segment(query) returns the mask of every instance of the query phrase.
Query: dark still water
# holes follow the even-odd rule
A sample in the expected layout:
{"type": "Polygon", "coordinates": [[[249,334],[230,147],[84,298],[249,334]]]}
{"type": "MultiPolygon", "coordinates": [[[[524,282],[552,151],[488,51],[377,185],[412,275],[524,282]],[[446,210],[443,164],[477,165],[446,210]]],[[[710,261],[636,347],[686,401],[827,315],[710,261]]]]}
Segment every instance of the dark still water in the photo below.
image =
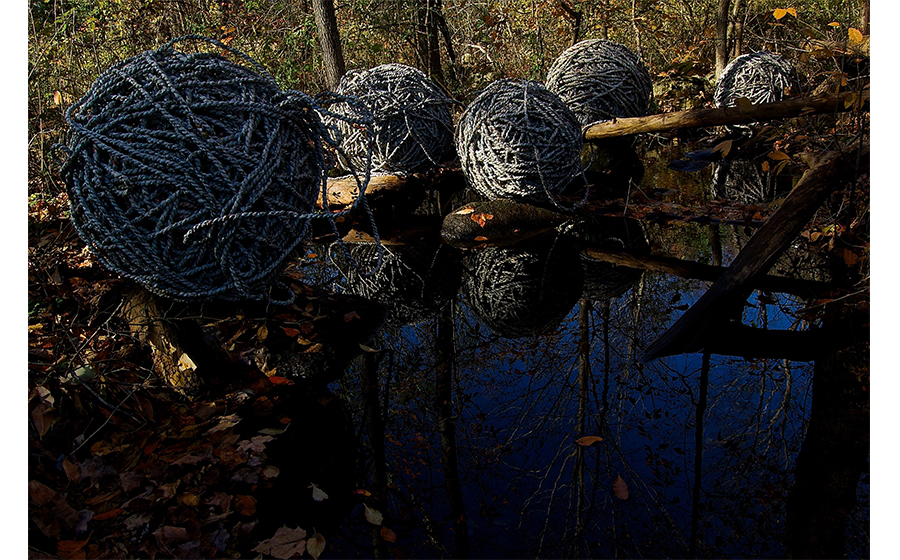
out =
{"type": "MultiPolygon", "coordinates": [[[[300,485],[315,484],[331,496],[352,496],[317,523],[331,528],[325,553],[333,557],[465,557],[488,558],[563,557],[783,557],[792,552],[845,550],[850,557],[869,557],[868,422],[834,403],[864,399],[845,372],[868,368],[867,352],[811,361],[754,358],[752,346],[741,356],[689,353],[645,361],[641,354],[707,290],[711,282],[653,269],[627,267],[589,256],[585,246],[714,266],[727,266],[754,232],[757,221],[698,223],[606,217],[578,225],[566,225],[512,246],[456,249],[425,235],[420,240],[387,246],[381,273],[364,278],[351,267],[329,279],[329,289],[377,301],[385,311],[385,322],[315,402],[328,402],[329,415],[309,414],[316,437],[296,457],[339,457],[342,465],[300,485]]],[[[652,192],[655,202],[697,206],[709,202],[713,167],[692,174],[666,169],[667,154],[650,152],[643,182],[625,195],[633,201],[652,192]]],[[[817,324],[814,301],[797,291],[754,291],[743,311],[742,324],[766,330],[804,331],[817,324]]],[[[797,243],[771,272],[812,281],[829,280],[797,243]]],[[[356,244],[349,251],[363,269],[376,258],[374,245],[356,244]]]]}

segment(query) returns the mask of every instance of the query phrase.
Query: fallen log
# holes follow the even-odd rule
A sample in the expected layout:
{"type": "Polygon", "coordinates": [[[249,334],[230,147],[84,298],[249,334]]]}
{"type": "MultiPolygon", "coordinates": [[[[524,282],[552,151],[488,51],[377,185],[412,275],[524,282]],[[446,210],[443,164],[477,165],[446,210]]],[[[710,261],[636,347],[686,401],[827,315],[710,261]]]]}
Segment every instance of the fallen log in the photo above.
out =
{"type": "MultiPolygon", "coordinates": [[[[603,261],[614,265],[669,274],[683,278],[714,282],[720,278],[728,268],[704,264],[686,260],[663,256],[639,254],[623,250],[612,250],[588,246],[583,249],[584,255],[596,260],[603,261]]],[[[813,297],[834,288],[830,283],[769,275],[765,275],[758,278],[754,284],[754,288],[771,292],[792,294],[804,298],[813,297]]]]}
{"type": "MultiPolygon", "coordinates": [[[[329,205],[344,206],[354,203],[359,195],[359,188],[356,180],[351,177],[328,179],[327,184],[327,201],[329,205]]],[[[410,181],[410,177],[391,175],[372,175],[366,188],[366,195],[383,194],[387,192],[395,192],[403,189],[410,181]]],[[[321,199],[317,199],[317,206],[322,206],[321,199]]]]}
{"type": "Polygon", "coordinates": [[[703,108],[641,117],[621,118],[589,125],[583,132],[584,140],[595,140],[647,133],[656,133],[688,128],[733,125],[818,114],[842,112],[853,110],[868,110],[869,90],[865,90],[861,93],[846,92],[835,95],[792,99],[774,103],[754,105],[743,107],[703,108]]]}
{"type": "Polygon", "coordinates": [[[692,307],[687,310],[674,324],[645,350],[641,360],[646,361],[669,355],[703,351],[707,346],[707,340],[716,329],[721,329],[727,317],[738,314],[759,278],[763,277],[791,242],[802,230],[828,196],[844,181],[852,177],[856,170],[857,157],[867,165],[868,159],[868,145],[860,147],[858,143],[841,152],[832,152],[824,156],[818,165],[804,173],[797,185],[779,208],[755,234],[737,256],[728,269],[692,307]]]}

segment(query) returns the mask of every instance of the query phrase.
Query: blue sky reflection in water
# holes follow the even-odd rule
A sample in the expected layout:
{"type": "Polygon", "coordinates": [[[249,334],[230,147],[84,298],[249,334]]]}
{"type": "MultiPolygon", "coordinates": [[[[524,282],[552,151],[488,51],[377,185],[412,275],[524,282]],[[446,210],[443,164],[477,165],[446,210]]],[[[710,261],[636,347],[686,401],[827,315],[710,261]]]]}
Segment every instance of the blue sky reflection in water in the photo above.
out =
{"type": "MultiPolygon", "coordinates": [[[[465,542],[472,557],[608,557],[649,558],[686,556],[695,517],[699,557],[783,557],[785,553],[785,502],[793,480],[793,468],[804,437],[812,400],[812,362],[754,360],[712,355],[702,437],[701,500],[694,509],[696,411],[700,396],[701,355],[689,354],[640,363],[639,354],[706,290],[708,284],[647,271],[629,279],[614,297],[578,301],[559,319],[552,317],[545,333],[509,339],[473,308],[471,295],[463,288],[446,303],[444,321],[452,321],[451,416],[442,418],[436,403],[437,347],[441,314],[435,309],[383,327],[371,345],[378,350],[379,397],[385,420],[384,439],[389,496],[385,525],[399,535],[387,554],[414,557],[455,557],[453,520],[464,514],[465,542]],[[439,429],[442,423],[452,425],[459,480],[446,480],[446,446],[439,429]],[[599,436],[603,440],[584,447],[576,442],[582,436],[599,436]],[[451,506],[452,493],[462,496],[461,505],[451,506]],[[586,356],[589,375],[579,375],[586,356]]],[[[743,324],[772,329],[806,328],[794,313],[805,305],[792,296],[754,293],[745,309],[743,324]]],[[[360,397],[358,361],[331,388],[344,399],[362,440],[369,440],[360,397]]],[[[372,553],[371,542],[361,536],[362,510],[350,515],[344,532],[328,542],[335,556],[366,556],[372,553]]],[[[868,489],[864,475],[858,507],[849,524],[847,546],[851,556],[868,557],[868,489]]],[[[738,227],[723,236],[726,263],[746,237],[738,227]]]]}

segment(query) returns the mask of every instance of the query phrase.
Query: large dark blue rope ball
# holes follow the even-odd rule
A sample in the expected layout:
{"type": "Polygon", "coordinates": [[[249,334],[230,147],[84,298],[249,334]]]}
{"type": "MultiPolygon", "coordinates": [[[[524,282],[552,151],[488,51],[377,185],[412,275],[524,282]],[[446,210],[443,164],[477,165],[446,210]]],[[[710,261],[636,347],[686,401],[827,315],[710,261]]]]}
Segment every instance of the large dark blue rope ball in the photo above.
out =
{"type": "MultiPolygon", "coordinates": [[[[207,38],[187,36],[118,63],[99,76],[86,94],[65,112],[70,131],[68,144],[57,148],[64,154],[61,174],[67,185],[74,226],[92,251],[107,268],[136,281],[157,294],[177,300],[211,300],[277,299],[272,284],[305,236],[328,171],[333,132],[324,125],[317,101],[297,91],[281,91],[274,79],[249,57],[207,38]],[[208,42],[231,53],[241,64],[211,52],[186,53],[175,49],[176,42],[208,42]]],[[[367,117],[361,107],[355,123],[364,127],[367,117]]]]}
{"type": "Polygon", "coordinates": [[[781,56],[767,51],[760,51],[737,56],[726,66],[717,84],[714,96],[714,102],[717,107],[735,106],[737,98],[745,98],[754,104],[764,104],[783,100],[787,91],[798,93],[800,89],[799,78],[795,68],[781,56]]]}
{"type": "Polygon", "coordinates": [[[570,108],[583,126],[599,121],[604,121],[619,117],[636,117],[646,115],[652,92],[651,77],[638,56],[624,45],[603,39],[583,40],[565,50],[553,63],[548,72],[546,82],[547,88],[558,95],[570,108]]]}
{"type": "MultiPolygon", "coordinates": [[[[401,64],[391,63],[364,70],[351,71],[344,75],[336,89],[336,93],[357,98],[366,103],[373,115],[372,140],[372,171],[391,173],[413,173],[425,171],[439,164],[449,155],[453,140],[453,123],[450,107],[456,102],[450,98],[421,70],[401,64]]],[[[366,132],[346,122],[336,121],[342,136],[341,146],[356,167],[362,166],[368,150],[370,138],[366,132]]]]}

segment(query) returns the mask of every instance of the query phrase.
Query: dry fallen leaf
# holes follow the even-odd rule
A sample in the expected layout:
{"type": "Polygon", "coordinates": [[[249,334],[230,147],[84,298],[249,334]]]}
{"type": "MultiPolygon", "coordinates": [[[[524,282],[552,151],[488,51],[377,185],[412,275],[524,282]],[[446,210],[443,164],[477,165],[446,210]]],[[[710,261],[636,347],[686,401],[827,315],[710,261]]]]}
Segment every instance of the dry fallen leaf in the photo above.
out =
{"type": "Polygon", "coordinates": [[[324,536],[319,533],[315,533],[308,539],[306,544],[307,552],[315,559],[317,559],[324,549],[326,542],[324,536]]]}
{"type": "Polygon", "coordinates": [[[365,511],[365,517],[368,522],[374,525],[381,525],[383,522],[383,514],[379,511],[368,507],[364,505],[365,511]]]}
{"type": "Polygon", "coordinates": [[[617,476],[613,484],[613,489],[614,493],[619,499],[624,500],[628,499],[629,495],[629,492],[627,484],[621,476],[617,476]]]}
{"type": "Polygon", "coordinates": [[[396,534],[391,530],[386,527],[382,526],[380,533],[381,538],[385,541],[392,543],[396,541],[396,534]]]}
{"type": "Polygon", "coordinates": [[[302,555],[306,550],[306,531],[301,528],[289,529],[285,525],[276,531],[275,535],[271,538],[261,542],[251,550],[266,555],[270,555],[279,559],[286,560],[296,554],[302,555]]]}
{"type": "Polygon", "coordinates": [[[308,488],[312,489],[312,497],[315,501],[320,502],[328,499],[328,495],[315,484],[311,484],[308,488]]]}
{"type": "Polygon", "coordinates": [[[603,441],[603,438],[599,436],[584,436],[577,439],[576,442],[578,445],[588,447],[596,443],[603,441]]]}

